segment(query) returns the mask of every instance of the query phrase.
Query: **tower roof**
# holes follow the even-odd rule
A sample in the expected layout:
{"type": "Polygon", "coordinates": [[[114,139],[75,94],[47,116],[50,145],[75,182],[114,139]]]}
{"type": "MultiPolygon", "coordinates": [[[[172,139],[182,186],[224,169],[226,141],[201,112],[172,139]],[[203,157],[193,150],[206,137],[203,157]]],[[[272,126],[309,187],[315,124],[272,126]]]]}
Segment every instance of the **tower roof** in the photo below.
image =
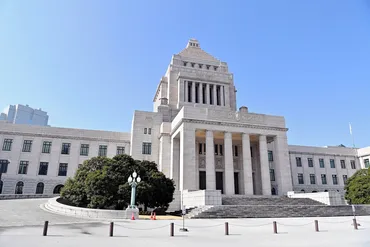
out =
{"type": "Polygon", "coordinates": [[[216,62],[220,62],[220,61],[208,53],[201,49],[199,42],[195,39],[190,39],[185,49],[182,50],[178,55],[185,58],[191,58],[209,61],[216,62]]]}

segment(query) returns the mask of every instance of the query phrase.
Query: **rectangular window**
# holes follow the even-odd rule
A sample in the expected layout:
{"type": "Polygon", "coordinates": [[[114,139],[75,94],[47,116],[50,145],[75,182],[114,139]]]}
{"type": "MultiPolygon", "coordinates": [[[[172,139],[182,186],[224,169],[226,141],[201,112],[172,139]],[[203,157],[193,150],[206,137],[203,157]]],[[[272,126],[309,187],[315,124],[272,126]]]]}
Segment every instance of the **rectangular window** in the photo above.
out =
{"type": "Polygon", "coordinates": [[[38,175],[47,175],[48,167],[48,162],[40,162],[39,171],[38,175]]]}
{"type": "Polygon", "coordinates": [[[0,173],[6,173],[7,171],[9,161],[7,160],[0,160],[0,173]]]}
{"type": "Polygon", "coordinates": [[[273,160],[273,151],[269,150],[268,151],[268,160],[272,162],[273,160]]]}
{"type": "Polygon", "coordinates": [[[330,166],[331,168],[335,168],[335,160],[334,159],[330,159],[330,166]]]}
{"type": "Polygon", "coordinates": [[[320,168],[325,168],[325,166],[324,159],[320,158],[319,160],[319,164],[320,168]]]}
{"type": "Polygon", "coordinates": [[[204,149],[202,150],[204,150],[203,154],[206,154],[206,143],[204,143],[204,149]]]}
{"type": "Polygon", "coordinates": [[[333,185],[337,185],[338,184],[337,175],[332,175],[333,185]]]}
{"type": "Polygon", "coordinates": [[[61,154],[63,154],[68,155],[70,152],[70,148],[71,144],[69,143],[62,143],[62,147],[61,154]]]}
{"type": "Polygon", "coordinates": [[[147,128],[144,128],[144,134],[147,134],[147,128]]]}
{"type": "Polygon", "coordinates": [[[143,142],[142,147],[142,154],[145,154],[150,155],[151,153],[151,146],[152,144],[147,142],[143,142]]]}
{"type": "Polygon", "coordinates": [[[216,144],[215,143],[214,148],[215,155],[218,155],[218,145],[216,144]]]}
{"type": "Polygon", "coordinates": [[[340,160],[341,167],[342,169],[346,169],[346,167],[345,160],[340,160]]]}
{"type": "Polygon", "coordinates": [[[301,157],[296,157],[296,163],[297,167],[302,167],[301,157]]]}
{"type": "Polygon", "coordinates": [[[326,174],[321,174],[321,176],[322,184],[325,185],[327,184],[327,181],[326,174]]]}
{"type": "Polygon", "coordinates": [[[24,140],[22,151],[23,152],[31,152],[32,142],[32,140],[24,140]]]}
{"type": "Polygon", "coordinates": [[[116,154],[119,155],[125,154],[125,147],[121,146],[117,146],[117,150],[116,154]]]}
{"type": "Polygon", "coordinates": [[[314,167],[313,160],[312,158],[308,158],[307,161],[308,159],[308,167],[314,167]]]}
{"type": "Polygon", "coordinates": [[[43,144],[42,149],[42,153],[50,153],[51,149],[52,142],[48,141],[44,141],[43,144]]]}
{"type": "Polygon", "coordinates": [[[58,176],[66,176],[67,174],[68,164],[66,163],[60,163],[59,165],[58,176]]]}
{"type": "Polygon", "coordinates": [[[27,174],[27,171],[29,162],[27,161],[20,161],[19,170],[18,169],[18,174],[27,174]]]}
{"type": "Polygon", "coordinates": [[[316,184],[315,174],[310,174],[310,184],[316,184]]]}
{"type": "Polygon", "coordinates": [[[188,102],[192,102],[193,101],[192,96],[192,82],[189,81],[188,84],[188,102]]]}
{"type": "Polygon", "coordinates": [[[303,175],[302,173],[298,173],[298,184],[304,184],[304,180],[303,175]]]}
{"type": "Polygon", "coordinates": [[[201,190],[205,190],[206,188],[206,172],[204,171],[199,171],[199,189],[201,190]]]}
{"type": "Polygon", "coordinates": [[[212,99],[214,98],[213,95],[214,97],[213,90],[213,85],[209,85],[209,100],[211,101],[209,101],[212,106],[214,104],[214,100],[212,99]]]}
{"type": "Polygon", "coordinates": [[[250,149],[251,157],[253,157],[253,154],[252,150],[253,150],[251,146],[250,149]]]}
{"type": "Polygon", "coordinates": [[[270,169],[270,181],[275,181],[275,176],[274,169],[270,169]]]}
{"type": "Polygon", "coordinates": [[[351,160],[350,163],[351,163],[351,167],[352,169],[356,169],[356,167],[355,160],[351,160]]]}
{"type": "Polygon", "coordinates": [[[107,156],[107,146],[105,145],[99,145],[99,147],[98,156],[105,157],[107,156]]]}
{"type": "Polygon", "coordinates": [[[148,128],[148,134],[151,135],[151,128],[148,128]]]}
{"type": "Polygon", "coordinates": [[[13,140],[11,139],[4,139],[2,150],[5,151],[11,151],[12,143],[13,140]]]}
{"type": "Polygon", "coordinates": [[[202,84],[202,98],[203,102],[201,103],[206,104],[207,103],[206,98],[207,93],[206,90],[206,84],[202,84]]]}
{"type": "Polygon", "coordinates": [[[370,164],[370,160],[368,159],[364,159],[364,162],[365,168],[369,168],[370,164]]]}
{"type": "Polygon", "coordinates": [[[203,144],[201,142],[200,144],[199,142],[198,147],[199,154],[202,154],[202,148],[203,144]]]}
{"type": "Polygon", "coordinates": [[[83,156],[88,156],[89,154],[89,144],[81,144],[80,149],[80,155],[83,156]]]}
{"type": "Polygon", "coordinates": [[[216,98],[217,102],[216,103],[217,105],[221,105],[221,93],[220,86],[216,86],[216,98]]]}
{"type": "Polygon", "coordinates": [[[222,157],[223,153],[223,146],[221,143],[219,146],[219,153],[222,157]]]}
{"type": "Polygon", "coordinates": [[[347,175],[343,175],[343,182],[345,185],[348,178],[348,176],[347,175]]]}
{"type": "Polygon", "coordinates": [[[237,157],[238,155],[238,146],[235,145],[234,148],[234,156],[237,157]]]}

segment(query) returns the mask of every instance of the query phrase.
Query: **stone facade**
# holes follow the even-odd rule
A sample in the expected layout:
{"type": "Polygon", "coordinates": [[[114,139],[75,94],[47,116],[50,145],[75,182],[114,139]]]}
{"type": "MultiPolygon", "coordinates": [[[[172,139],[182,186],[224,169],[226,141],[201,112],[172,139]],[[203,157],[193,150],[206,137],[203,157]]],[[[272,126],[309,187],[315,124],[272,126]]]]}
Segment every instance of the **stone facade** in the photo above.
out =
{"type": "Polygon", "coordinates": [[[191,39],[184,50],[173,56],[165,74],[159,81],[153,100],[153,112],[135,111],[133,116],[131,132],[127,133],[19,125],[0,123],[0,161],[9,160],[7,170],[2,177],[3,184],[2,193],[7,194],[15,193],[17,182],[24,182],[23,193],[35,193],[38,182],[44,183],[44,194],[56,193],[55,187],[64,183],[66,177],[73,176],[79,164],[85,160],[103,153],[110,158],[117,154],[119,148],[136,159],[154,161],[165,175],[174,180],[176,186],[175,201],[171,206],[174,210],[180,208],[180,202],[185,193],[185,198],[190,204],[199,203],[208,205],[215,201],[219,202],[221,194],[232,196],[236,194],[269,196],[274,195],[286,195],[288,191],[305,192],[343,191],[343,182],[344,176],[350,177],[355,171],[365,166],[370,156],[370,148],[356,149],[341,147],[316,147],[288,146],[287,129],[284,117],[252,113],[244,106],[236,108],[236,91],[233,78],[233,74],[229,72],[227,63],[218,60],[201,49],[198,41],[191,39]],[[39,175],[40,162],[48,162],[47,175],[39,175]],[[60,163],[69,165],[65,176],[60,176],[60,163]],[[28,152],[23,151],[26,140],[32,141],[32,149],[28,152]],[[46,141],[51,143],[50,152],[45,154],[42,147],[46,141]],[[70,152],[62,155],[63,143],[70,143],[70,152]],[[21,161],[28,161],[27,174],[20,167],[21,161]],[[82,144],[89,145],[88,155],[82,155],[82,144]],[[327,184],[323,183],[321,179],[322,174],[326,176],[327,184]],[[9,150],[8,140],[13,141],[9,150]],[[335,167],[329,165],[334,159],[335,167]],[[105,151],[101,151],[99,147],[105,147],[105,151]],[[337,176],[334,184],[333,175],[337,176]]]}

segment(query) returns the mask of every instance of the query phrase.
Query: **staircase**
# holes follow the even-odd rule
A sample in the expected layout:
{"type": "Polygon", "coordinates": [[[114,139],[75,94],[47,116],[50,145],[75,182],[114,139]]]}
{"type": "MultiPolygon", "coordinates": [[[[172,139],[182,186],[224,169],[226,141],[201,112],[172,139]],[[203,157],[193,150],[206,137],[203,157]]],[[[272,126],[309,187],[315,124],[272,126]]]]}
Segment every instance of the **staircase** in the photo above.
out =
{"type": "MultiPolygon", "coordinates": [[[[222,201],[223,205],[215,206],[207,208],[203,208],[192,215],[192,211],[187,217],[196,219],[205,218],[265,218],[300,217],[322,217],[345,216],[353,216],[352,207],[348,205],[332,206],[328,206],[319,202],[306,198],[293,198],[273,196],[272,197],[254,196],[232,196],[230,197],[223,197],[222,201]]],[[[363,216],[370,215],[370,206],[362,205],[356,207],[356,215],[363,216]]],[[[199,210],[197,208],[193,210],[199,210]]]]}

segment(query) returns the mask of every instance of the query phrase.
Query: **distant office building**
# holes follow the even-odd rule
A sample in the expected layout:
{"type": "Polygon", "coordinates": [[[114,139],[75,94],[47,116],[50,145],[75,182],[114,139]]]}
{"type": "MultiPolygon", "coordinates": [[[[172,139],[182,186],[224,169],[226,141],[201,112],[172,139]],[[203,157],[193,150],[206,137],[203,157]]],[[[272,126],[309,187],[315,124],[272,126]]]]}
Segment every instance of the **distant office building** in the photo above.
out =
{"type": "Polygon", "coordinates": [[[5,108],[3,113],[0,114],[0,121],[5,121],[9,123],[20,124],[36,125],[41,126],[46,126],[48,125],[48,121],[49,115],[48,117],[47,112],[41,110],[41,108],[37,109],[33,109],[27,105],[16,104],[18,105],[10,105],[6,108],[5,108]]]}

